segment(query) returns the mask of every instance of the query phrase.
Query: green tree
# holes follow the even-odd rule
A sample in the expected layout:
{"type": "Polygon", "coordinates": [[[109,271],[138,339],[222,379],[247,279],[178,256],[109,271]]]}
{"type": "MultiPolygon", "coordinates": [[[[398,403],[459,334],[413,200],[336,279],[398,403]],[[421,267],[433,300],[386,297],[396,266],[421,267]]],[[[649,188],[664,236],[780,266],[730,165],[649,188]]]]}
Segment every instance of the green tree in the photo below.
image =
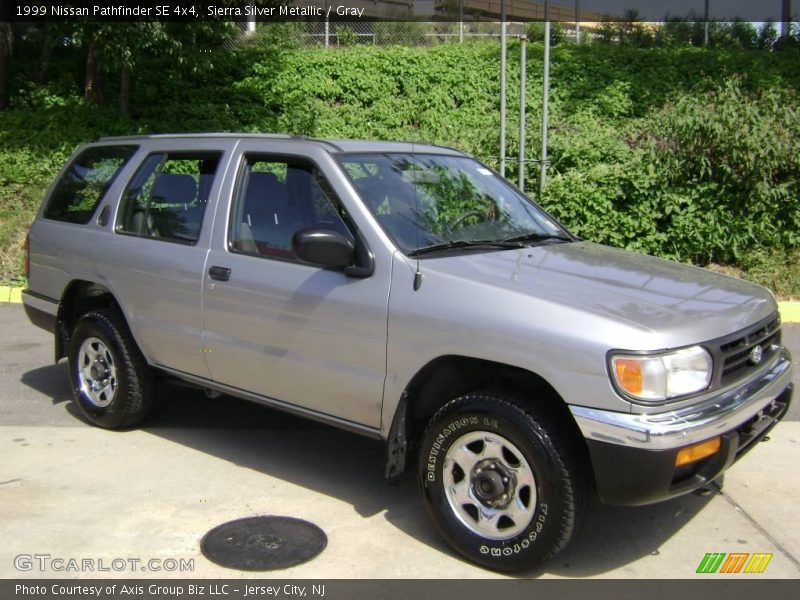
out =
{"type": "Polygon", "coordinates": [[[0,110],[6,110],[9,104],[10,90],[10,73],[11,59],[13,47],[13,30],[10,22],[0,22],[0,110]]]}
{"type": "Polygon", "coordinates": [[[229,23],[176,23],[147,21],[131,23],[113,23],[89,22],[76,24],[72,37],[77,44],[85,49],[86,55],[84,89],[84,100],[94,104],[102,104],[104,99],[104,76],[113,73],[119,78],[119,110],[122,115],[129,113],[131,72],[145,55],[166,55],[173,59],[176,65],[189,65],[196,68],[208,60],[200,50],[213,44],[218,44],[231,35],[234,26],[229,23]]]}
{"type": "Polygon", "coordinates": [[[772,50],[778,39],[778,32],[774,20],[770,18],[762,27],[759,33],[757,43],[757,47],[762,50],[772,50]]]}
{"type": "Polygon", "coordinates": [[[758,33],[754,25],[750,22],[744,20],[740,18],[736,18],[731,26],[731,36],[738,42],[739,46],[745,49],[753,49],[757,47],[758,33]]]}
{"type": "Polygon", "coordinates": [[[602,44],[611,44],[619,42],[619,31],[616,20],[609,18],[605,18],[601,23],[597,30],[597,41],[602,44]]]}
{"type": "MultiPolygon", "coordinates": [[[[705,43],[705,22],[698,20],[693,20],[691,28],[691,44],[696,47],[703,47],[705,43]]],[[[711,36],[718,24],[713,21],[709,23],[709,36],[711,39],[711,36]]]]}
{"type": "MultiPolygon", "coordinates": [[[[542,22],[532,22],[527,26],[526,34],[529,40],[533,42],[544,42],[544,36],[545,24],[542,22]]],[[[566,38],[563,26],[560,22],[551,22],[550,27],[550,42],[552,46],[562,43],[566,38]]]]}
{"type": "Polygon", "coordinates": [[[649,47],[653,45],[654,39],[654,34],[642,21],[638,11],[634,9],[628,9],[617,24],[620,43],[640,47],[649,47]]]}
{"type": "Polygon", "coordinates": [[[668,47],[687,46],[692,44],[692,24],[687,20],[681,17],[667,15],[663,24],[658,30],[656,37],[657,44],[663,46],[668,47]]]}

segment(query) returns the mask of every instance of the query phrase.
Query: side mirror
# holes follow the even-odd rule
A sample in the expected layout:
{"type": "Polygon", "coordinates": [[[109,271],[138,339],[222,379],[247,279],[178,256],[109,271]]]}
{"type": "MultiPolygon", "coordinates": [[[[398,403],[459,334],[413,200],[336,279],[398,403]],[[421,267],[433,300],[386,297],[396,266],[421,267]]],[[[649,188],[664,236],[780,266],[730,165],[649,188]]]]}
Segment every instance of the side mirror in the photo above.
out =
{"type": "Polygon", "coordinates": [[[328,229],[312,229],[297,230],[292,239],[292,248],[295,255],[300,261],[314,265],[332,268],[343,268],[354,265],[356,261],[356,252],[353,243],[338,232],[328,229]]]}

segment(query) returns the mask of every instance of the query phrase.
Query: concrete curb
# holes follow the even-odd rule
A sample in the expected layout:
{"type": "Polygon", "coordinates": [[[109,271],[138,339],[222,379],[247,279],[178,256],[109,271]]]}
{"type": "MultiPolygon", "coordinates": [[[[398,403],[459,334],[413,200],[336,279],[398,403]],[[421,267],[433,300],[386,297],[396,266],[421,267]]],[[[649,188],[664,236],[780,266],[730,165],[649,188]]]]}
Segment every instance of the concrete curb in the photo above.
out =
{"type": "MultiPolygon", "coordinates": [[[[800,323],[800,301],[788,302],[778,302],[782,321],[785,323],[800,323]]],[[[21,296],[23,288],[4,286],[0,286],[0,303],[21,303],[21,296]]]]}
{"type": "Polygon", "coordinates": [[[794,302],[779,302],[779,308],[782,320],[785,323],[800,323],[800,302],[796,301],[794,302]]]}
{"type": "Polygon", "coordinates": [[[23,288],[17,287],[4,286],[0,286],[0,303],[21,303],[21,296],[23,288]]]}

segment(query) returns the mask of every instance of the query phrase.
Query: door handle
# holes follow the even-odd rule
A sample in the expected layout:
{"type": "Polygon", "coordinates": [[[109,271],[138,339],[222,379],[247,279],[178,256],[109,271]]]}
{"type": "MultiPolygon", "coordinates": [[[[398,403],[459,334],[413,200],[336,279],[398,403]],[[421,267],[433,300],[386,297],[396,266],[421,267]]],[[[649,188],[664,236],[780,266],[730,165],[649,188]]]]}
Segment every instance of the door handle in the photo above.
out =
{"type": "Polygon", "coordinates": [[[221,267],[217,266],[212,266],[209,270],[209,274],[210,278],[219,281],[228,281],[230,277],[231,272],[230,268],[221,267]]]}

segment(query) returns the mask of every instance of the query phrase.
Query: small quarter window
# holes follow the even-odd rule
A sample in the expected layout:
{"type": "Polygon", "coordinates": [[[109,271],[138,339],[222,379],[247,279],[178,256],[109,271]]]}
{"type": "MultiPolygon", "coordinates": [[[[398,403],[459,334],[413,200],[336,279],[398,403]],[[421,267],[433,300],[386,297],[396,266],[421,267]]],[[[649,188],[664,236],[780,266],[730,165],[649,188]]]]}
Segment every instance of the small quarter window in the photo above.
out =
{"type": "Polygon", "coordinates": [[[222,153],[160,153],[148,156],[139,168],[124,193],[116,228],[118,232],[171,241],[195,243],[199,237],[211,188],[222,153]]]}
{"type": "Polygon", "coordinates": [[[51,195],[44,213],[45,218],[78,224],[87,224],[101,201],[121,170],[139,147],[130,145],[105,146],[91,147],[80,153],[72,162],[57,183],[51,195]]]}

